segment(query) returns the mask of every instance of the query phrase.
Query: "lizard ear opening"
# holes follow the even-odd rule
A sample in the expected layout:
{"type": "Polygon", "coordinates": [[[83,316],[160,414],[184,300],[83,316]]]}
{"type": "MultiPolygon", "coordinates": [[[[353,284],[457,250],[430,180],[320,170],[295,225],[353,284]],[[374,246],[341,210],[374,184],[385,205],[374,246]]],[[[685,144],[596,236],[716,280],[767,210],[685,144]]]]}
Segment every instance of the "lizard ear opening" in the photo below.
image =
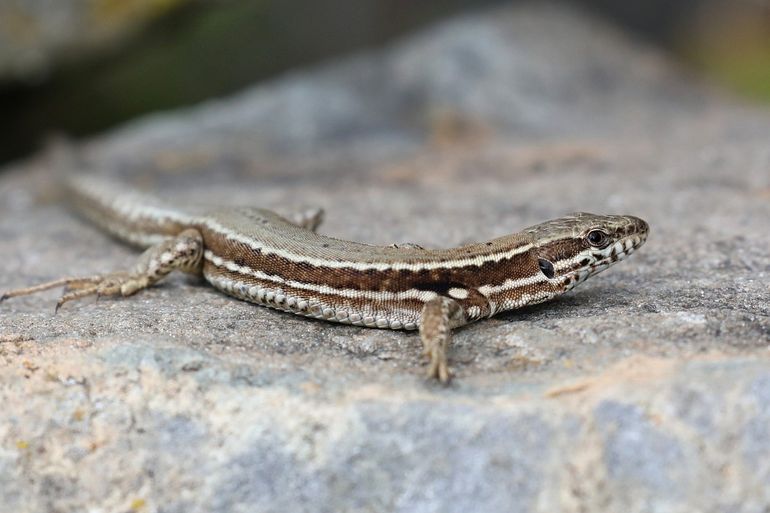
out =
{"type": "Polygon", "coordinates": [[[550,279],[554,278],[555,271],[552,263],[545,259],[540,258],[538,261],[540,269],[547,278],[550,279]]]}

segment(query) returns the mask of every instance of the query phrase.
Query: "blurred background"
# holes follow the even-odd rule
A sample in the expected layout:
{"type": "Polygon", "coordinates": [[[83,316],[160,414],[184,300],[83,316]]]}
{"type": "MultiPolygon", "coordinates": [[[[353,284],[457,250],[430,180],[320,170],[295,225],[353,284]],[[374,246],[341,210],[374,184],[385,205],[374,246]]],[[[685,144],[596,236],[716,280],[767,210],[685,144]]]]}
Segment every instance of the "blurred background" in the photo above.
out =
{"type": "MultiPolygon", "coordinates": [[[[499,0],[59,0],[0,0],[0,163],[21,158],[39,148],[50,136],[85,137],[145,113],[186,105],[237,91],[252,83],[301,66],[375,46],[441,18],[486,5],[504,3],[499,0]]],[[[568,0],[612,21],[622,30],[653,43],[696,72],[747,99],[770,103],[770,0],[568,0]]]]}

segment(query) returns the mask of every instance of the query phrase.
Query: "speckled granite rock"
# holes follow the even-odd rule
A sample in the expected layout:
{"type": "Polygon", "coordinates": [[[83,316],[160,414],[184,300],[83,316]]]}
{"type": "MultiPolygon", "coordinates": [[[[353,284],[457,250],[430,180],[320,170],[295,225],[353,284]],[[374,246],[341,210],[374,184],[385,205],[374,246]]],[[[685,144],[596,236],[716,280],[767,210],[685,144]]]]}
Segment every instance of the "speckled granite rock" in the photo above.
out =
{"type": "MultiPolygon", "coordinates": [[[[53,316],[54,294],[17,299],[0,305],[0,503],[6,511],[156,511],[160,512],[365,511],[494,511],[763,512],[770,506],[770,148],[770,112],[744,106],[692,82],[664,60],[584,15],[558,6],[534,5],[504,9],[452,21],[381,51],[290,76],[199,108],[148,118],[91,142],[83,149],[89,166],[180,202],[260,204],[286,212],[304,204],[327,207],[326,233],[376,243],[415,241],[433,248],[501,234],[575,210],[635,213],[651,222],[652,238],[636,255],[558,300],[458,330],[452,355],[458,379],[447,389],[424,382],[417,335],[325,324],[271,311],[228,298],[182,276],[127,300],[72,303],[53,316]]],[[[58,158],[44,156],[8,169],[0,180],[0,290],[66,274],[107,271],[130,264],[135,253],[68,215],[51,194],[51,181],[63,168],[58,158]]]]}

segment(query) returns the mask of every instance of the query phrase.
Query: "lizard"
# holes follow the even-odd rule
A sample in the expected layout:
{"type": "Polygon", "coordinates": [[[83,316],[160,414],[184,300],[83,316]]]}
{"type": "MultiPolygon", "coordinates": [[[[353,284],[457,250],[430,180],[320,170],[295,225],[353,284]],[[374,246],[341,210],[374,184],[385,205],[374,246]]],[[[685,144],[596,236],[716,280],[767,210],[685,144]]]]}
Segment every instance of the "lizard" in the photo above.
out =
{"type": "Polygon", "coordinates": [[[314,208],[289,219],[268,210],[248,207],[228,207],[195,214],[179,210],[149,195],[130,190],[111,180],[78,174],[66,181],[65,191],[77,212],[120,240],[145,249],[133,269],[95,276],[62,278],[38,285],[9,291],[0,296],[0,301],[57,287],[65,288],[55,307],[86,296],[128,296],[153,285],[175,270],[197,275],[224,294],[253,303],[317,319],[366,327],[419,331],[427,363],[427,377],[447,383],[451,376],[447,355],[454,329],[499,313],[551,300],[629,255],[646,241],[650,226],[637,216],[575,213],[529,227],[517,233],[449,249],[426,249],[413,243],[378,246],[342,240],[316,233],[324,212],[314,208]]]}

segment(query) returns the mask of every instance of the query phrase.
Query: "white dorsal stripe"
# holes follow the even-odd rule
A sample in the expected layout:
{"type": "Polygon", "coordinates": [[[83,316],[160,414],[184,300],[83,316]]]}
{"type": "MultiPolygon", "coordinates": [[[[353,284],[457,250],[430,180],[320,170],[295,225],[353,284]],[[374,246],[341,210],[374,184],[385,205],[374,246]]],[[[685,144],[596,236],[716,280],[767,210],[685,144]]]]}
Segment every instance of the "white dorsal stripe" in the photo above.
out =
{"type": "MultiPolygon", "coordinates": [[[[154,197],[133,191],[117,189],[113,183],[94,180],[91,176],[88,180],[75,178],[71,184],[82,194],[105,208],[116,212],[121,225],[129,224],[142,224],[146,222],[152,226],[158,226],[168,223],[176,223],[185,226],[204,226],[220,235],[266,254],[275,255],[296,263],[306,263],[316,267],[339,269],[346,268],[363,271],[372,270],[378,271],[399,270],[414,271],[457,268],[501,261],[527,252],[534,246],[531,242],[500,252],[442,261],[405,262],[401,261],[370,262],[336,258],[315,257],[275,247],[269,243],[233,230],[208,216],[191,215],[179,210],[167,207],[159,200],[154,197]]],[[[153,236],[151,232],[152,228],[138,230],[134,227],[117,226],[113,223],[108,224],[98,218],[99,212],[95,221],[121,237],[131,236],[131,232],[141,231],[145,233],[140,237],[132,237],[131,241],[143,245],[149,245],[163,239],[163,235],[153,236]]],[[[309,236],[317,236],[309,232],[309,236]]]]}
{"type": "MultiPolygon", "coordinates": [[[[272,275],[241,265],[214,255],[212,251],[206,250],[203,257],[215,266],[230,271],[298,289],[312,291],[323,294],[336,295],[353,299],[364,299],[389,301],[407,299],[415,299],[423,301],[427,301],[438,296],[435,292],[416,289],[396,292],[384,291],[371,291],[351,289],[340,289],[322,284],[316,284],[284,279],[280,276],[272,275]]],[[[500,285],[485,285],[478,288],[479,292],[486,297],[502,292],[546,281],[547,277],[541,274],[519,279],[509,279],[500,285]]]]}
{"type": "Polygon", "coordinates": [[[205,250],[204,258],[218,268],[223,268],[229,271],[234,272],[296,289],[311,291],[323,294],[334,295],[354,299],[364,299],[376,301],[388,301],[408,299],[415,299],[426,302],[438,296],[436,292],[414,289],[399,292],[379,291],[372,291],[349,289],[338,289],[327,285],[307,283],[294,280],[288,280],[279,276],[267,274],[219,257],[209,250],[205,250]]]}
{"type": "Polygon", "coordinates": [[[534,245],[530,243],[515,247],[503,252],[469,258],[444,261],[430,261],[414,263],[402,262],[363,262],[359,261],[330,259],[312,257],[273,247],[269,244],[231,230],[210,218],[202,219],[200,223],[231,240],[241,243],[264,254],[272,254],[297,263],[307,263],[313,266],[338,269],[347,268],[358,270],[373,270],[382,271],[393,270],[397,271],[401,270],[414,271],[438,269],[457,268],[473,265],[481,265],[488,262],[498,262],[528,252],[534,245]]]}

